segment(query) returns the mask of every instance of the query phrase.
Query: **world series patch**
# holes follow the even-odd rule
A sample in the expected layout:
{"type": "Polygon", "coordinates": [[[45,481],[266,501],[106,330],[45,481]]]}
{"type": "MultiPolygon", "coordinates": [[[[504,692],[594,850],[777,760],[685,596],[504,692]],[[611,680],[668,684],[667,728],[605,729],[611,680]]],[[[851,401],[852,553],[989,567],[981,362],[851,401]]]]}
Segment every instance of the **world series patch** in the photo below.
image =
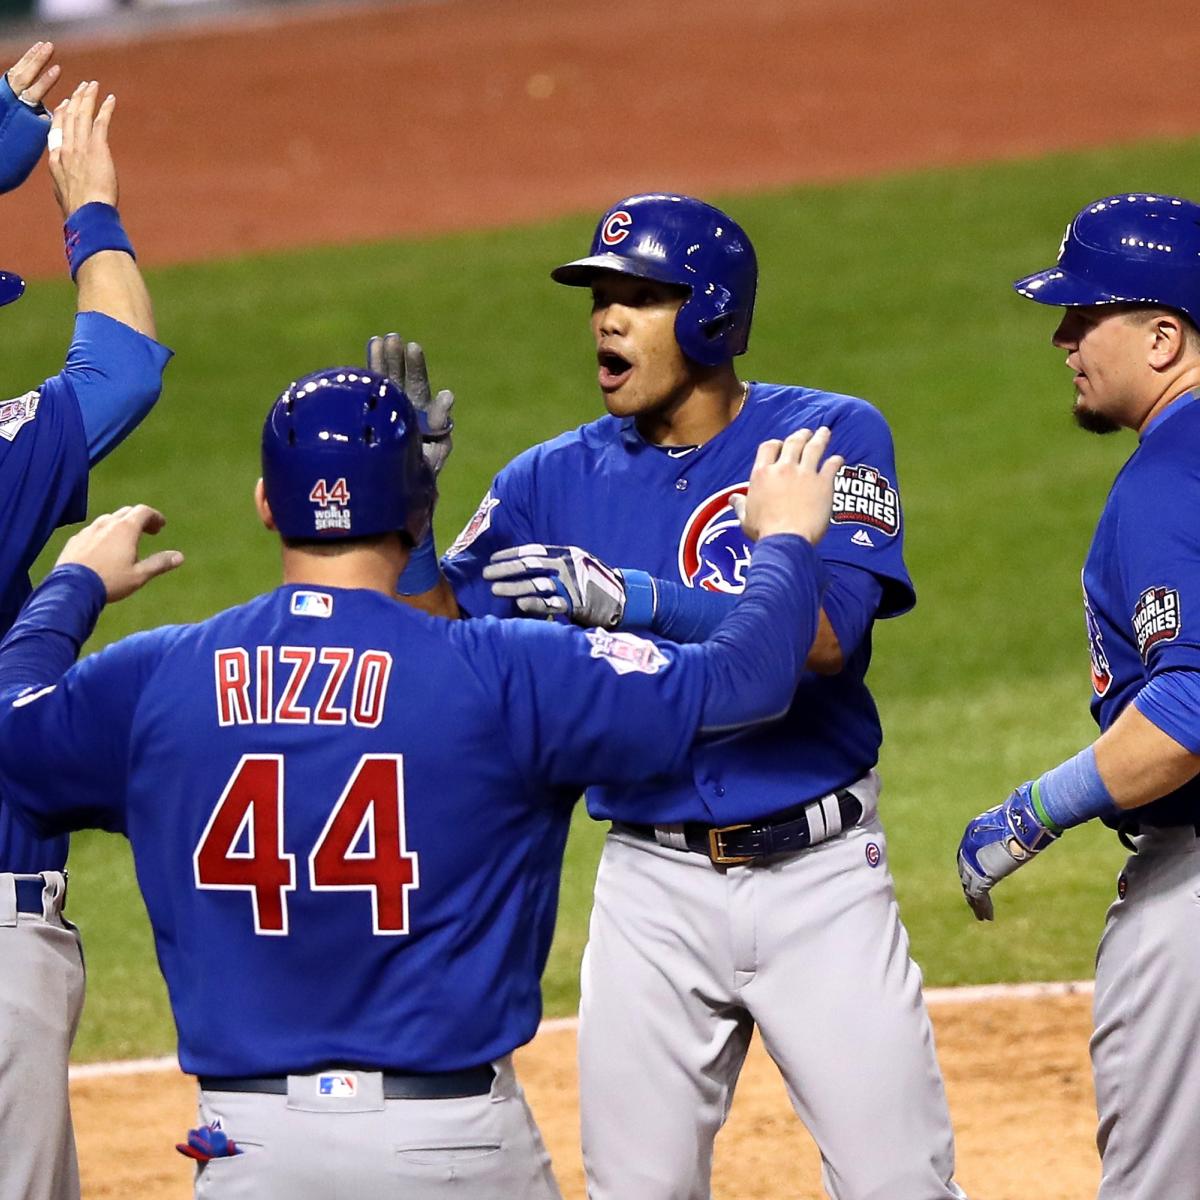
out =
{"type": "Polygon", "coordinates": [[[500,504],[499,499],[493,497],[490,489],[485,495],[475,513],[445,553],[447,558],[452,558],[468,549],[473,542],[490,527],[493,510],[500,504]]]}
{"type": "Polygon", "coordinates": [[[865,525],[890,537],[895,536],[900,529],[900,511],[898,493],[890,480],[875,468],[865,464],[847,464],[840,469],[835,479],[831,523],[836,524],[854,523],[865,525]]]}
{"type": "Polygon", "coordinates": [[[21,428],[35,418],[40,401],[40,392],[32,391],[22,396],[0,404],[0,438],[12,442],[21,428]]]}
{"type": "Polygon", "coordinates": [[[1155,645],[1177,639],[1181,626],[1180,597],[1177,589],[1162,587],[1153,587],[1145,590],[1138,599],[1131,619],[1139,653],[1144,663],[1148,661],[1149,652],[1155,645]]]}

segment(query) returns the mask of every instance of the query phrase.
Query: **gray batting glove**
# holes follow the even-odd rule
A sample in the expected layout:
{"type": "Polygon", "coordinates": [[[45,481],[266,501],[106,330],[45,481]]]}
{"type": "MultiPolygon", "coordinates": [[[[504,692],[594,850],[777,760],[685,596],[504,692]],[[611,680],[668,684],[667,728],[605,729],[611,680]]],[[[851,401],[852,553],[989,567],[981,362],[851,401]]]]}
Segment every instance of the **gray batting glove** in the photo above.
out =
{"type": "Polygon", "coordinates": [[[535,544],[528,544],[495,552],[481,574],[489,581],[494,595],[515,600],[519,610],[526,615],[537,617],[565,616],[575,624],[585,627],[619,628],[625,610],[626,592],[621,573],[578,547],[535,544]]]}
{"type": "Polygon", "coordinates": [[[417,413],[421,429],[423,454],[426,462],[436,478],[451,451],[453,423],[451,415],[455,397],[452,392],[444,389],[433,396],[424,351],[416,342],[405,343],[396,332],[368,338],[366,354],[368,369],[391,379],[405,392],[417,413]]]}

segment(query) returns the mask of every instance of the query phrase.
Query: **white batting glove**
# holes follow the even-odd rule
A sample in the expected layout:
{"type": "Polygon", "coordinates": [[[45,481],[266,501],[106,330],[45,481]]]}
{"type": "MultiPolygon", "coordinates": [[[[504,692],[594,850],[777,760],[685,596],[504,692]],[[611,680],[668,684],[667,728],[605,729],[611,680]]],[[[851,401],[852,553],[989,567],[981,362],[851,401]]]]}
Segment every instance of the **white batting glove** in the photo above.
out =
{"type": "Polygon", "coordinates": [[[416,342],[405,343],[396,332],[369,337],[367,344],[367,366],[371,371],[388,377],[405,392],[416,411],[421,429],[423,457],[436,478],[451,453],[453,423],[451,416],[455,398],[452,391],[443,389],[433,396],[424,351],[416,342]]]}
{"type": "Polygon", "coordinates": [[[494,595],[515,600],[519,610],[526,615],[537,617],[565,616],[575,624],[586,627],[619,628],[626,605],[625,585],[620,571],[610,567],[581,548],[570,546],[528,544],[495,552],[481,574],[489,581],[494,595]]]}

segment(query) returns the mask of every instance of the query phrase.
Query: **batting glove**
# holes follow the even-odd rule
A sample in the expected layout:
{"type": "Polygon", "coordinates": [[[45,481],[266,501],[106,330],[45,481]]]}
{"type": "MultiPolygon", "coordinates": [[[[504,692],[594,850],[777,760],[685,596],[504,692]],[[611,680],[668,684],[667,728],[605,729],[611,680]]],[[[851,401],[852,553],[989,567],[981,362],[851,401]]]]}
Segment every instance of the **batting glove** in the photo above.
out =
{"type": "Polygon", "coordinates": [[[586,627],[618,628],[624,615],[626,603],[626,588],[621,572],[607,565],[584,550],[573,546],[527,544],[495,552],[482,573],[497,597],[514,599],[521,613],[537,617],[565,616],[575,624],[586,627]]]}
{"type": "Polygon", "coordinates": [[[442,390],[433,396],[423,348],[415,342],[405,343],[396,332],[369,337],[367,344],[367,366],[371,371],[388,377],[406,393],[417,414],[422,436],[422,447],[425,460],[436,479],[451,451],[453,423],[451,415],[455,397],[450,390],[442,390]]]}
{"type": "Polygon", "coordinates": [[[219,1121],[212,1124],[206,1124],[188,1131],[187,1143],[176,1143],[176,1151],[203,1164],[215,1158],[234,1156],[243,1153],[233,1140],[222,1130],[219,1121]]]}
{"type": "Polygon", "coordinates": [[[965,898],[977,919],[989,921],[994,919],[994,907],[989,893],[996,883],[1011,874],[1058,838],[1059,832],[1048,827],[1037,815],[1032,800],[1033,783],[1025,783],[1015,790],[1005,802],[972,819],[966,826],[958,851],[958,870],[965,898]]]}

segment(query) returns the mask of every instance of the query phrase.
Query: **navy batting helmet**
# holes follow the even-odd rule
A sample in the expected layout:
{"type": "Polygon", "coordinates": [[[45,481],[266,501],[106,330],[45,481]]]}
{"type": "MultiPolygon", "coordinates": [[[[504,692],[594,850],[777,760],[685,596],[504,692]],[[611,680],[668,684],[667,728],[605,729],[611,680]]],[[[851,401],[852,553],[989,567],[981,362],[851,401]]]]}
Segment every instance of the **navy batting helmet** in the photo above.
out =
{"type": "Polygon", "coordinates": [[[341,540],[392,532],[407,532],[416,544],[427,533],[436,492],[433,476],[423,459],[418,418],[405,393],[391,380],[358,367],[342,367],[318,371],[294,382],[279,396],[268,414],[262,435],[262,465],[264,490],[279,532],[285,537],[306,540],[341,540]]]}
{"type": "Polygon", "coordinates": [[[675,335],[684,354],[701,365],[715,366],[747,351],[757,280],[757,261],[751,241],[739,225],[719,210],[694,198],[672,194],[645,194],[622,199],[604,214],[596,229],[588,256],[558,267],[551,274],[555,281],[572,286],[588,286],[600,270],[687,287],[691,293],[676,316],[675,335]]]}
{"type": "Polygon", "coordinates": [[[1128,302],[1161,306],[1182,312],[1200,327],[1200,205],[1177,197],[1145,194],[1123,194],[1101,199],[1083,209],[1070,223],[1060,247],[1057,265],[1022,278],[1013,285],[1020,294],[1041,303],[1059,306],[1077,306],[1128,302]]]}
{"type": "Polygon", "coordinates": [[[20,298],[26,289],[25,281],[19,276],[10,272],[0,271],[0,306],[6,305],[20,298]]]}

